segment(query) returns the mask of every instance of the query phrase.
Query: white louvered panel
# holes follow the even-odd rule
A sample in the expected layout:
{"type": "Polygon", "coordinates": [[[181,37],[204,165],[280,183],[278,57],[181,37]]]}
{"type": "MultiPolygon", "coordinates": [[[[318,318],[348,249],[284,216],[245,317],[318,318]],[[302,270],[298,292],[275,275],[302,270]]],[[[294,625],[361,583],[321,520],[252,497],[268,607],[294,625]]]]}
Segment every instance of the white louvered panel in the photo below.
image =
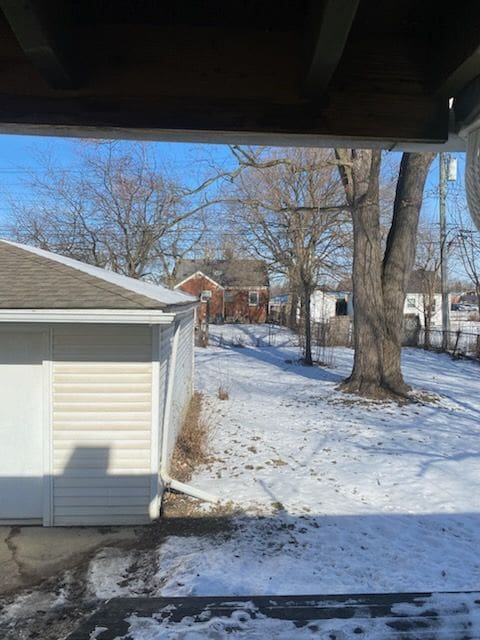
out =
{"type": "MultiPolygon", "coordinates": [[[[97,416],[97,420],[83,420],[67,421],[61,422],[59,419],[56,423],[56,432],[65,431],[97,431],[106,429],[109,424],[110,430],[121,431],[131,431],[131,420],[115,420],[110,423],[104,419],[100,421],[97,416]]],[[[141,425],[145,431],[148,431],[150,425],[147,419],[143,422],[137,421],[136,425],[138,430],[141,425]]]]}
{"type": "MultiPolygon", "coordinates": [[[[69,497],[56,496],[56,507],[68,507],[73,504],[84,507],[93,506],[105,506],[105,496],[67,496],[69,497]]],[[[125,502],[125,496],[114,496],[110,495],[108,498],[108,506],[118,507],[123,506],[127,507],[132,506],[144,506],[144,501],[143,496],[139,496],[133,495],[128,498],[128,503],[125,502]]]]}
{"type": "MultiPolygon", "coordinates": [[[[109,453],[109,465],[116,469],[139,469],[145,467],[149,460],[149,449],[116,449],[109,453]]],[[[102,455],[96,456],[94,454],[82,456],[77,454],[74,460],[70,460],[68,449],[61,449],[55,451],[53,462],[55,468],[58,472],[62,472],[68,463],[70,470],[78,468],[103,468],[103,459],[102,455]]]]}
{"type": "Polygon", "coordinates": [[[53,490],[54,524],[124,524],[147,521],[150,496],[151,432],[151,330],[148,326],[65,326],[54,329],[53,350],[53,396],[52,401],[54,486],[53,490]]]}
{"type": "Polygon", "coordinates": [[[58,363],[57,368],[57,379],[55,383],[59,391],[67,392],[72,389],[80,391],[85,391],[85,385],[90,385],[94,384],[99,391],[114,392],[118,392],[127,387],[131,387],[132,391],[137,391],[137,387],[148,384],[151,367],[143,365],[137,368],[133,362],[123,370],[122,363],[115,362],[109,367],[90,367],[81,366],[86,363],[78,363],[77,367],[70,371],[71,367],[62,363],[58,363]]]}
{"type": "MultiPolygon", "coordinates": [[[[117,448],[109,453],[109,460],[113,467],[139,466],[144,464],[148,458],[148,450],[140,449],[131,449],[127,450],[117,448]]],[[[94,455],[91,451],[88,455],[77,454],[74,461],[71,462],[71,467],[85,465],[95,467],[100,466],[103,462],[103,455],[94,455]]],[[[56,448],[54,455],[54,463],[65,467],[69,460],[68,449],[56,448]]]]}
{"type": "MultiPolygon", "coordinates": [[[[114,380],[110,382],[99,381],[97,376],[90,375],[87,381],[83,378],[81,382],[73,382],[57,383],[55,386],[55,391],[59,398],[66,394],[83,394],[92,392],[92,384],[95,384],[95,393],[100,394],[102,393],[107,394],[111,393],[120,394],[142,393],[148,384],[148,374],[144,375],[145,380],[137,374],[134,377],[131,371],[124,375],[129,377],[122,382],[117,375],[114,380]]],[[[110,379],[112,374],[108,374],[110,379]]]]}
{"type": "Polygon", "coordinates": [[[69,496],[82,498],[81,497],[87,498],[92,497],[119,497],[130,496],[134,497],[138,496],[138,488],[116,487],[88,487],[84,486],[79,488],[62,486],[64,487],[57,487],[54,494],[59,498],[68,498],[69,496]]]}
{"type": "MultiPolygon", "coordinates": [[[[69,467],[62,471],[62,477],[69,478],[96,478],[100,479],[105,478],[105,473],[104,468],[92,468],[88,467],[82,468],[74,467],[76,468],[69,467]]],[[[137,476],[143,477],[146,473],[138,469],[124,468],[119,467],[115,469],[115,473],[109,475],[114,478],[118,478],[122,483],[125,478],[127,485],[130,478],[137,476]]]]}
{"type": "Polygon", "coordinates": [[[151,521],[148,515],[127,515],[123,514],[119,516],[114,514],[104,512],[102,515],[98,515],[78,516],[56,516],[55,523],[58,526],[77,526],[80,519],[83,526],[100,526],[104,525],[107,519],[110,526],[121,525],[134,525],[147,524],[151,521]]]}
{"type": "Polygon", "coordinates": [[[125,385],[125,389],[120,388],[116,389],[112,386],[107,390],[103,387],[95,384],[95,393],[92,393],[91,387],[82,390],[76,389],[63,389],[57,385],[55,391],[55,401],[59,404],[65,403],[78,404],[92,403],[101,404],[109,404],[112,402],[118,403],[119,397],[126,403],[146,403],[150,402],[150,394],[146,392],[143,385],[133,390],[131,386],[125,385]]]}
{"type": "Polygon", "coordinates": [[[63,412],[54,413],[54,430],[62,430],[57,426],[59,423],[72,424],[78,424],[82,427],[87,423],[95,423],[100,431],[102,429],[114,429],[116,423],[122,422],[126,422],[132,425],[135,430],[142,428],[148,424],[148,414],[145,412],[122,412],[120,406],[116,406],[114,412],[113,407],[110,412],[101,413],[96,411],[90,407],[84,412],[77,412],[73,413],[63,412]]]}
{"type": "Polygon", "coordinates": [[[62,475],[55,478],[54,493],[57,489],[68,488],[96,488],[110,488],[142,490],[148,491],[150,484],[150,479],[145,476],[133,476],[126,479],[108,475],[100,485],[97,478],[84,477],[78,478],[67,477],[62,475]]]}
{"type": "Polygon", "coordinates": [[[65,516],[71,516],[74,508],[75,510],[75,515],[80,517],[97,516],[103,516],[105,518],[110,515],[123,516],[128,516],[137,515],[141,516],[145,514],[145,506],[132,504],[130,505],[126,504],[121,506],[107,505],[100,505],[81,506],[77,505],[67,506],[56,506],[56,514],[58,517],[65,516]]]}
{"type": "Polygon", "coordinates": [[[53,409],[57,415],[61,418],[63,414],[75,418],[76,414],[81,413],[91,413],[97,415],[104,412],[111,414],[119,413],[127,413],[130,415],[136,415],[140,417],[144,414],[148,415],[151,409],[150,404],[145,402],[128,402],[120,396],[108,402],[102,401],[100,397],[97,401],[83,401],[79,399],[75,402],[61,402],[55,401],[53,404],[53,409]]]}

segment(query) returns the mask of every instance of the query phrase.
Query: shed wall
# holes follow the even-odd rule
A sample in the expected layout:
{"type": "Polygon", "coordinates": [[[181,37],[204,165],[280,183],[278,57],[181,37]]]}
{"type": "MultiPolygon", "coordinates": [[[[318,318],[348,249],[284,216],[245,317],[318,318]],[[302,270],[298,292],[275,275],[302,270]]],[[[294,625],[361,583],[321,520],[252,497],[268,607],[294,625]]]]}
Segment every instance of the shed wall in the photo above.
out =
{"type": "Polygon", "coordinates": [[[53,525],[86,524],[128,524],[148,521],[151,480],[152,374],[152,332],[149,326],[101,325],[66,325],[53,328],[52,403],[53,525]]]}
{"type": "MultiPolygon", "coordinates": [[[[165,464],[168,469],[175,444],[182,427],[189,402],[193,392],[193,351],[194,329],[194,313],[193,311],[179,320],[179,329],[178,344],[175,369],[169,430],[167,434],[165,464]]],[[[162,334],[163,353],[165,357],[173,340],[173,327],[167,331],[172,331],[170,335],[164,330],[162,334]]],[[[171,350],[168,358],[169,370],[172,365],[171,350]]]]}
{"type": "Polygon", "coordinates": [[[315,322],[325,322],[336,316],[336,298],[332,295],[330,295],[321,290],[315,290],[311,297],[311,310],[312,320],[315,322]]]}

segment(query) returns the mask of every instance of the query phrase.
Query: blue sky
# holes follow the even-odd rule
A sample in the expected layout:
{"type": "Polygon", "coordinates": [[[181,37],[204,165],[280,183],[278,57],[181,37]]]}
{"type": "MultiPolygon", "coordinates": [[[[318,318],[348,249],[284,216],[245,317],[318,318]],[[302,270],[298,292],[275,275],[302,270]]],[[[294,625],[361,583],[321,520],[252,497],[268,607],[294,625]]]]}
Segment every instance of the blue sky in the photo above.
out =
{"type": "MultiPolygon", "coordinates": [[[[74,146],[77,141],[71,138],[5,135],[0,135],[0,190],[15,193],[21,200],[30,198],[29,188],[25,185],[25,179],[29,171],[39,170],[38,156],[52,155],[66,168],[74,168],[75,164],[74,146]]],[[[230,153],[225,145],[198,145],[183,143],[154,143],[153,146],[158,163],[163,163],[175,173],[179,173],[185,178],[194,177],[205,171],[205,166],[212,161],[224,164],[230,160],[230,153]]],[[[0,222],[9,209],[4,204],[0,204],[0,222]]]]}
{"type": "MultiPolygon", "coordinates": [[[[74,139],[48,137],[0,135],[0,194],[8,193],[20,201],[27,202],[33,198],[25,180],[29,171],[39,170],[38,156],[53,155],[66,167],[74,169],[74,139]]],[[[153,148],[158,162],[168,167],[170,171],[181,176],[185,180],[195,181],[208,170],[209,163],[227,165],[231,163],[231,154],[225,145],[203,145],[183,143],[154,143],[153,148]]],[[[432,165],[426,188],[422,216],[433,228],[438,225],[438,157],[432,165]]],[[[458,178],[456,183],[448,184],[447,218],[452,215],[455,198],[461,198],[463,191],[463,176],[465,160],[464,154],[455,154],[458,159],[458,178]]],[[[9,211],[8,199],[3,196],[0,205],[0,228],[5,224],[9,211]]]]}
{"type": "MultiPolygon", "coordinates": [[[[74,161],[73,148],[75,140],[70,138],[6,135],[0,135],[0,181],[3,185],[18,188],[19,195],[22,191],[21,179],[25,168],[34,169],[39,165],[34,159],[35,155],[53,153],[65,166],[72,165],[74,161]]],[[[229,162],[230,155],[226,145],[204,145],[184,143],[158,143],[154,144],[156,155],[159,161],[188,176],[197,167],[203,162],[213,161],[224,164],[229,162]]],[[[436,188],[438,183],[438,159],[435,159],[431,169],[426,190],[426,196],[436,188]]],[[[454,154],[458,158],[459,176],[456,186],[449,185],[449,190],[463,188],[464,153],[454,154]]],[[[434,200],[430,195],[426,200],[434,200]]]]}

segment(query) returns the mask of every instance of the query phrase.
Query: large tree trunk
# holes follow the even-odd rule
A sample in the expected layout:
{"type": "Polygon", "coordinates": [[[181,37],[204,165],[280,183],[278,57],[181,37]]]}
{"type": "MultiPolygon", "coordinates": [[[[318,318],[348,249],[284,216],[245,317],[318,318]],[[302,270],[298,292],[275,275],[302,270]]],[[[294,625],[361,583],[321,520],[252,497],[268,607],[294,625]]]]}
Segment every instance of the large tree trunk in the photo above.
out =
{"type": "Polygon", "coordinates": [[[345,391],[377,398],[381,389],[383,374],[383,339],[385,331],[383,313],[380,231],[379,200],[379,186],[380,152],[359,151],[352,153],[352,177],[354,185],[352,192],[352,213],[354,236],[353,276],[354,318],[354,361],[352,373],[342,386],[345,391]]]}
{"type": "Polygon", "coordinates": [[[408,283],[415,259],[416,238],[425,182],[434,154],[404,153],[401,161],[395,197],[392,223],[389,231],[383,264],[382,286],[385,321],[383,385],[395,395],[406,395],[411,389],[404,381],[401,369],[401,345],[404,316],[403,312],[408,283]]]}
{"type": "Polygon", "coordinates": [[[415,255],[415,242],[424,184],[434,154],[403,154],[395,198],[393,218],[384,255],[381,247],[379,193],[379,182],[381,154],[375,151],[336,150],[336,154],[340,164],[340,170],[352,216],[354,236],[353,293],[354,301],[354,362],[352,374],[341,386],[345,391],[375,398],[405,397],[409,388],[404,382],[401,370],[401,337],[403,322],[403,308],[407,285],[415,255]]]}

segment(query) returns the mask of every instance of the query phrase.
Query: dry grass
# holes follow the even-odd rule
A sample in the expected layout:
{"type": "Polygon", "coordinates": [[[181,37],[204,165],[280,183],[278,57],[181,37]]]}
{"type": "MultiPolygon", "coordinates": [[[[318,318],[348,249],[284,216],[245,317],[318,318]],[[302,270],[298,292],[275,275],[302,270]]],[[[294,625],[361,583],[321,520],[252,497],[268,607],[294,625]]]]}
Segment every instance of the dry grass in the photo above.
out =
{"type": "Polygon", "coordinates": [[[228,389],[222,385],[221,384],[218,388],[218,393],[217,391],[218,399],[221,400],[227,400],[230,398],[230,394],[228,393],[228,389]]]}
{"type": "Polygon", "coordinates": [[[178,438],[173,455],[171,467],[171,475],[175,478],[183,482],[187,482],[191,477],[194,470],[197,466],[211,462],[212,458],[209,452],[208,440],[209,434],[209,426],[206,420],[202,414],[202,396],[199,392],[195,392],[190,402],[182,430],[178,438]]]}
{"type": "MultiPolygon", "coordinates": [[[[196,499],[182,494],[171,492],[167,492],[164,497],[162,505],[162,515],[168,519],[178,519],[186,518],[192,528],[197,530],[202,521],[216,520],[220,526],[229,527],[233,518],[244,514],[239,507],[231,502],[224,502],[214,505],[210,505],[206,511],[203,503],[196,499]]],[[[185,535],[185,526],[181,526],[179,535],[185,535]]]]}

